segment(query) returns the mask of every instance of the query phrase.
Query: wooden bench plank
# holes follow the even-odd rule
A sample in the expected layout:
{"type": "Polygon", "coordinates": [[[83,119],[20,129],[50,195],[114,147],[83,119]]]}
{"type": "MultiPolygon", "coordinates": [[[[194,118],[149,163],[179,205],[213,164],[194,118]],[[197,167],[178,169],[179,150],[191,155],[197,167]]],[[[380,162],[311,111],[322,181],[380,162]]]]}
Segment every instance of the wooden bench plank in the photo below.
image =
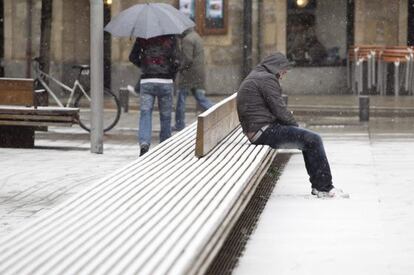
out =
{"type": "Polygon", "coordinates": [[[26,121],[6,120],[0,120],[0,125],[7,126],[14,126],[35,127],[48,126],[65,127],[69,127],[77,123],[74,121],[63,122],[49,121],[26,121]]]}
{"type": "Polygon", "coordinates": [[[58,115],[59,116],[47,115],[40,115],[20,114],[4,114],[0,113],[0,120],[7,120],[14,121],[12,120],[23,121],[53,121],[71,122],[75,120],[74,119],[73,117],[58,115]]]}
{"type": "Polygon", "coordinates": [[[239,124],[239,122],[236,110],[236,98],[237,94],[236,93],[217,104],[211,108],[198,116],[197,135],[196,146],[195,153],[197,157],[203,157],[208,153],[226,136],[239,124]]]}
{"type": "Polygon", "coordinates": [[[30,107],[20,106],[4,105],[0,105],[0,113],[3,114],[23,114],[44,115],[42,114],[51,115],[75,115],[79,112],[79,108],[72,108],[48,106],[40,106],[36,108],[32,106],[30,107]]]}
{"type": "Polygon", "coordinates": [[[34,91],[33,93],[34,85],[34,79],[12,78],[0,78],[0,104],[22,105],[24,106],[28,104],[33,106],[34,102],[34,91]]]}

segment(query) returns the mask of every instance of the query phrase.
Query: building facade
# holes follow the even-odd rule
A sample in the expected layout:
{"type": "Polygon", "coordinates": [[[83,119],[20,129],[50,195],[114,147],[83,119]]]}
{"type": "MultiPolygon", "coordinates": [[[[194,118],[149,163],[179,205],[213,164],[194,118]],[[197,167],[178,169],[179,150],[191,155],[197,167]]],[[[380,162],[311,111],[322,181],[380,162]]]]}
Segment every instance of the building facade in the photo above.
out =
{"type": "MultiPolygon", "coordinates": [[[[347,93],[345,61],[348,47],[353,44],[406,45],[414,42],[413,35],[413,24],[407,23],[413,21],[414,0],[252,0],[248,1],[236,0],[197,0],[193,1],[173,0],[159,1],[131,0],[106,1],[105,8],[106,21],[123,10],[137,3],[154,2],[164,2],[183,8],[184,4],[195,3],[194,14],[198,29],[202,35],[205,45],[207,76],[207,94],[231,94],[237,89],[244,75],[246,63],[246,46],[251,52],[250,60],[253,66],[262,58],[272,52],[278,51],[288,54],[289,58],[294,59],[297,65],[285,80],[284,87],[288,94],[330,94],[347,93]],[[251,45],[246,44],[245,5],[251,2],[251,45]],[[206,18],[212,14],[215,8],[222,9],[215,12],[225,20],[218,30],[206,28],[206,24],[214,24],[206,18]]],[[[3,17],[0,23],[0,48],[2,72],[5,77],[31,77],[31,59],[39,54],[41,11],[41,0],[0,0],[0,11],[3,17]]],[[[53,0],[51,48],[51,73],[58,78],[67,81],[72,79],[71,66],[75,64],[89,63],[90,51],[90,12],[88,0],[53,0]]],[[[106,85],[116,92],[121,86],[134,85],[140,71],[127,60],[134,38],[112,38],[107,35],[105,41],[106,85]]]]}

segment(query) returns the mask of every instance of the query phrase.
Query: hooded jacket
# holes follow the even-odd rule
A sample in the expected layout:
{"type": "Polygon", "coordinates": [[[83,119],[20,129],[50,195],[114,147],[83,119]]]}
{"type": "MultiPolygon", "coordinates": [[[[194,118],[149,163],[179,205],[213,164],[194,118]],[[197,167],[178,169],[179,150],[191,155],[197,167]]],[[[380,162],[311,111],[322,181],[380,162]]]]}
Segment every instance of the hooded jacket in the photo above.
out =
{"type": "Polygon", "coordinates": [[[276,75],[282,71],[290,68],[291,64],[284,55],[280,53],[276,53],[264,58],[262,62],[258,64],[242,82],[237,95],[237,109],[242,128],[244,133],[252,132],[256,132],[262,127],[269,124],[277,123],[287,125],[298,126],[292,114],[287,108],[282,97],[282,92],[278,79],[276,75]]]}

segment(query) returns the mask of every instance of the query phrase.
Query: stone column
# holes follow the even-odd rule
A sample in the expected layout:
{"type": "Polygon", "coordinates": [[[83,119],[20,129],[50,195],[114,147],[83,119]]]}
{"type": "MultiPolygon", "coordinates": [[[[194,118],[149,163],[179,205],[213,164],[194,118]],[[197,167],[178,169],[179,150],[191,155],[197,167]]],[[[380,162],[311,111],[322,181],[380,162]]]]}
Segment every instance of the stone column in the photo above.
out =
{"type": "Polygon", "coordinates": [[[406,15],[407,11],[407,0],[390,1],[386,0],[355,0],[355,44],[368,44],[391,45],[406,45],[407,21],[406,15]]]}

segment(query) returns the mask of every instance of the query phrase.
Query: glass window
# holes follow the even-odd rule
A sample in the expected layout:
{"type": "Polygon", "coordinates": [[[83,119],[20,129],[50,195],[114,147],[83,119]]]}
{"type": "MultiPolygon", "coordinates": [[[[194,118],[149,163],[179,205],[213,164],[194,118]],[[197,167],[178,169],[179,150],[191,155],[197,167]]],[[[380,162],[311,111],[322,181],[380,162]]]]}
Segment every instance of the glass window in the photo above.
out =
{"type": "Polygon", "coordinates": [[[200,1],[192,0],[178,0],[178,5],[179,9],[190,17],[196,24],[197,31],[201,34],[225,34],[227,31],[227,16],[228,0],[198,0],[200,1]]]}
{"type": "Polygon", "coordinates": [[[288,56],[291,60],[295,61],[298,66],[320,66],[343,65],[346,57],[347,41],[347,1],[317,0],[288,0],[287,33],[287,52],[288,56]]]}

